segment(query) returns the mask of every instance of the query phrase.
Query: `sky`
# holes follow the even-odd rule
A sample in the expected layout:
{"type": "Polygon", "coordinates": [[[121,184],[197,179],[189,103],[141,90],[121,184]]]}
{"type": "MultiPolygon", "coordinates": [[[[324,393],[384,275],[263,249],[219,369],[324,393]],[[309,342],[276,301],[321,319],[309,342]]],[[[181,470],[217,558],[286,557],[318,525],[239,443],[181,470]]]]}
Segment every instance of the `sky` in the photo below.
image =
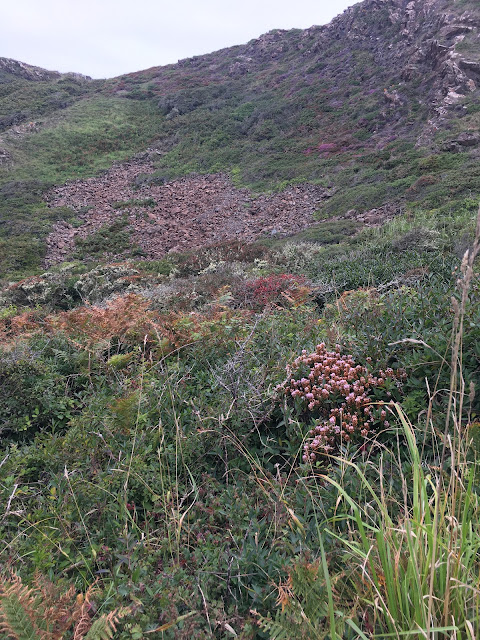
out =
{"type": "Polygon", "coordinates": [[[324,24],[359,0],[15,0],[2,3],[0,18],[0,57],[11,58],[37,66],[62,72],[74,71],[97,78],[105,78],[176,62],[180,59],[212,52],[222,48],[245,43],[272,29],[308,28],[313,25],[324,24]]]}

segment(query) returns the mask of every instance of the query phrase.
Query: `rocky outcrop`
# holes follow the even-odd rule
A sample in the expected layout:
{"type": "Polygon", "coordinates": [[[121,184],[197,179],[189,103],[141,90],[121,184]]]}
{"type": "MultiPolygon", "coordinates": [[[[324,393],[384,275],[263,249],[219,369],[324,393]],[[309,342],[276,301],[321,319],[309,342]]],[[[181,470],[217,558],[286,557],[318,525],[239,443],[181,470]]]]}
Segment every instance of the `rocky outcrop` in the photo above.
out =
{"type": "Polygon", "coordinates": [[[8,58],[0,58],[0,71],[18,77],[33,81],[44,81],[62,77],[61,74],[55,71],[51,71],[8,58]]]}
{"type": "Polygon", "coordinates": [[[470,147],[477,147],[480,143],[480,132],[476,131],[475,132],[464,132],[453,139],[446,142],[441,146],[444,151],[459,152],[464,150],[470,147]]]}

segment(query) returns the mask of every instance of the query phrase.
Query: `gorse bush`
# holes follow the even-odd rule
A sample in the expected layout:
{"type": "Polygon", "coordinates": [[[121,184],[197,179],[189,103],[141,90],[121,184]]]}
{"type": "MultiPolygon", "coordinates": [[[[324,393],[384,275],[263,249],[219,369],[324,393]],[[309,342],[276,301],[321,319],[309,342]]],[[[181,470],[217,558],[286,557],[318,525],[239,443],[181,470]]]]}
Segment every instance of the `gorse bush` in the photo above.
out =
{"type": "MultiPolygon", "coordinates": [[[[356,364],[351,355],[341,355],[338,347],[336,351],[328,351],[324,342],[316,346],[315,353],[308,354],[306,350],[287,367],[288,381],[277,389],[294,400],[297,409],[301,416],[314,418],[315,424],[308,434],[309,438],[304,446],[303,461],[312,463],[321,459],[322,455],[336,452],[340,444],[368,438],[378,426],[389,427],[386,410],[380,400],[382,396],[388,402],[401,391],[401,383],[406,377],[403,371],[394,371],[391,367],[373,376],[368,367],[356,364]]],[[[371,357],[366,360],[371,366],[371,357]]]]}

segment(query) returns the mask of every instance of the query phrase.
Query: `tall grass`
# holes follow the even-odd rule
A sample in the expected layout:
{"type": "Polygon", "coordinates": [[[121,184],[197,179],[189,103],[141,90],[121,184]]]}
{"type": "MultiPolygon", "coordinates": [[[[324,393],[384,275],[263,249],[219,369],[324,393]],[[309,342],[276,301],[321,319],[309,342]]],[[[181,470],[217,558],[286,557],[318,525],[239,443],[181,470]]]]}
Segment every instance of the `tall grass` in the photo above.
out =
{"type": "MultiPolygon", "coordinates": [[[[474,245],[463,257],[457,286],[457,295],[451,298],[455,314],[451,340],[451,380],[443,435],[439,434],[442,452],[439,466],[425,470],[415,438],[415,432],[399,406],[395,405],[407,444],[413,471],[413,492],[399,465],[405,499],[400,518],[394,522],[389,515],[389,509],[384,499],[376,499],[380,525],[367,533],[365,508],[348,498],[360,537],[358,543],[348,545],[353,559],[359,561],[361,581],[366,591],[365,598],[372,610],[376,628],[385,637],[461,638],[473,639],[478,636],[480,608],[480,501],[473,488],[475,469],[468,456],[468,434],[462,420],[466,391],[462,371],[462,337],[470,287],[474,276],[474,262],[480,250],[480,213],[479,209],[474,245]]],[[[370,484],[363,478],[366,487],[373,497],[377,495],[370,484]]],[[[433,407],[429,405],[427,415],[431,423],[433,407]]],[[[337,484],[339,492],[345,496],[343,488],[337,484]]]]}
{"type": "MultiPolygon", "coordinates": [[[[353,464],[364,488],[372,499],[361,503],[353,499],[339,483],[328,477],[324,479],[336,487],[348,507],[348,512],[343,516],[350,521],[355,533],[349,540],[332,533],[345,545],[348,563],[353,567],[350,579],[364,606],[367,620],[374,637],[406,637],[436,639],[445,638],[472,639],[478,637],[480,606],[479,580],[480,576],[480,502],[473,488],[473,471],[464,456],[459,464],[452,464],[448,475],[440,468],[424,468],[413,428],[404,415],[400,407],[395,405],[412,464],[412,478],[404,476],[400,462],[396,468],[401,476],[404,499],[397,518],[391,518],[392,508],[383,485],[384,480],[379,472],[379,485],[374,487],[357,466],[353,464]],[[372,503],[376,513],[372,515],[372,503]]],[[[450,459],[458,459],[453,439],[449,437],[447,443],[447,454],[450,459]]]]}
{"type": "MultiPolygon", "coordinates": [[[[472,459],[467,425],[462,422],[467,391],[462,373],[462,339],[471,283],[474,277],[474,262],[480,251],[480,213],[479,209],[474,245],[464,256],[452,303],[455,314],[451,339],[451,377],[444,431],[439,433],[434,426],[432,400],[426,411],[426,427],[431,430],[438,452],[436,467],[422,457],[423,449],[417,443],[415,427],[409,422],[400,405],[392,404],[389,409],[397,418],[398,427],[396,460],[392,471],[400,478],[401,492],[396,496],[389,488],[390,478],[386,477],[383,453],[376,462],[375,481],[371,480],[373,464],[368,465],[368,478],[363,466],[346,459],[334,459],[340,470],[350,467],[358,478],[358,497],[342,484],[343,474],[321,476],[321,482],[329,484],[338,494],[336,515],[326,523],[320,519],[320,504],[317,500],[320,559],[315,572],[324,588],[324,602],[313,608],[305,589],[306,579],[293,581],[291,571],[288,595],[280,584],[282,609],[275,618],[258,616],[260,625],[275,640],[288,637],[308,638],[308,630],[321,624],[322,631],[317,637],[336,639],[342,638],[424,638],[428,640],[473,640],[480,637],[480,502],[475,483],[477,461],[472,459]],[[327,535],[336,538],[343,550],[343,566],[349,568],[341,578],[343,597],[336,588],[332,567],[327,565],[323,540],[327,535]]],[[[311,490],[312,502],[317,499],[311,490]]]]}

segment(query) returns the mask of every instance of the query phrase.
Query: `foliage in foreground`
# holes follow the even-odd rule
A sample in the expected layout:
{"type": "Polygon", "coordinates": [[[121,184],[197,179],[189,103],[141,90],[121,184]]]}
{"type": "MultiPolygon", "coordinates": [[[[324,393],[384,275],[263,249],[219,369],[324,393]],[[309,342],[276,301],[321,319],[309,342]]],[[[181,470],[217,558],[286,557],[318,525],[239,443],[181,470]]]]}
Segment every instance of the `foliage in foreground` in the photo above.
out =
{"type": "Polygon", "coordinates": [[[70,629],[75,640],[108,640],[114,637],[119,620],[125,615],[126,610],[113,611],[102,615],[93,622],[92,615],[92,600],[95,590],[94,585],[90,586],[85,594],[75,595],[75,589],[72,585],[64,594],[50,581],[37,575],[32,587],[25,586],[18,575],[13,574],[10,578],[0,578],[0,635],[13,640],[61,640],[70,629]]]}
{"type": "MultiPolygon", "coordinates": [[[[282,609],[275,618],[259,616],[261,627],[269,632],[273,640],[290,637],[328,637],[334,640],[347,637],[378,638],[422,637],[432,639],[474,640],[480,626],[480,547],[480,502],[478,494],[478,460],[469,452],[472,425],[462,421],[462,406],[465,399],[465,382],[462,364],[462,343],[468,302],[474,276],[474,262],[480,250],[480,214],[479,210],[475,242],[462,261],[457,286],[458,300],[454,299],[455,316],[451,336],[450,386],[443,433],[435,429],[432,418],[433,402],[429,404],[425,428],[431,429],[437,442],[438,459],[436,465],[425,463],[415,437],[415,431],[398,404],[393,405],[390,410],[398,415],[400,423],[394,472],[401,480],[401,491],[393,495],[384,472],[384,463],[391,455],[386,447],[375,463],[375,481],[371,482],[358,464],[337,457],[336,462],[354,469],[358,476],[363,499],[359,500],[330,475],[324,475],[323,480],[338,491],[338,512],[323,531],[318,530],[323,572],[319,575],[320,562],[299,574],[299,564],[290,573],[287,585],[279,585],[279,599],[282,609]],[[329,534],[345,549],[343,561],[347,575],[342,577],[354,598],[362,613],[361,629],[357,624],[358,618],[345,608],[345,597],[335,603],[330,570],[325,560],[323,538],[329,534]],[[318,584],[324,588],[324,608],[311,606],[312,594],[318,592],[318,584]],[[406,458],[400,444],[407,449],[411,473],[407,478],[401,461],[406,458]],[[338,521],[347,522],[348,536],[338,532],[338,521]]],[[[475,392],[470,386],[470,402],[475,392]]]]}
{"type": "Polygon", "coordinates": [[[465,443],[460,445],[460,453],[452,449],[447,452],[453,464],[448,474],[431,466],[425,471],[413,429],[398,405],[394,406],[403,426],[398,436],[406,441],[413,477],[406,478],[400,457],[392,470],[400,476],[405,502],[392,510],[392,495],[383,472],[384,454],[378,459],[373,483],[367,478],[360,465],[338,459],[340,465],[350,466],[357,475],[361,494],[367,496],[368,501],[359,500],[329,475],[323,479],[338,493],[338,509],[336,515],[319,534],[320,557],[314,562],[296,559],[290,567],[288,580],[278,585],[278,604],[282,606],[275,616],[259,616],[259,623],[272,640],[291,638],[362,638],[411,637],[415,638],[473,640],[480,626],[480,590],[478,586],[480,571],[480,502],[474,487],[475,464],[469,463],[465,443]],[[323,541],[329,535],[338,540],[343,571],[339,573],[327,565],[323,541]],[[347,535],[338,534],[338,522],[347,522],[347,535]]]}
{"type": "MultiPolygon", "coordinates": [[[[116,292],[113,280],[105,282],[96,304],[64,303],[63,293],[35,308],[21,306],[20,287],[10,288],[15,296],[3,309],[0,369],[2,438],[0,493],[5,508],[0,520],[2,564],[18,571],[29,585],[36,571],[83,592],[98,578],[100,611],[127,607],[131,612],[118,623],[118,640],[135,640],[162,631],[166,639],[239,637],[260,640],[275,632],[259,628],[252,610],[267,621],[277,598],[292,626],[288,637],[317,636],[353,638],[387,633],[384,614],[376,602],[376,589],[386,598],[382,560],[376,537],[380,530],[392,555],[403,558],[396,570],[408,572],[408,537],[401,532],[414,517],[416,465],[397,411],[389,403],[400,390],[371,386],[369,399],[378,420],[368,434],[336,443],[336,460],[319,451],[314,465],[300,461],[313,423],[343,403],[348,395],[333,394],[323,408],[301,401],[296,411],[291,394],[280,399],[274,390],[303,349],[312,356],[318,343],[325,342],[325,353],[352,354],[340,367],[364,367],[371,372],[406,369],[400,402],[415,430],[430,508],[443,504],[432,488],[440,468],[446,416],[452,414],[449,397],[453,397],[457,422],[465,428],[479,419],[479,397],[470,391],[479,373],[478,339],[480,323],[478,275],[472,271],[468,295],[455,289],[447,259],[443,271],[406,276],[337,295],[298,280],[270,277],[278,264],[254,262],[251,273],[252,287],[268,284],[268,300],[251,294],[235,280],[229,296],[224,268],[202,274],[186,259],[181,277],[169,277],[167,286],[193,300],[184,309],[164,305],[164,287],[145,279],[141,289],[116,292]],[[461,328],[463,357],[456,369],[461,391],[449,394],[452,365],[447,355],[461,328]],[[378,584],[367,565],[357,512],[364,525],[378,584]],[[322,608],[315,608],[300,580],[322,595],[322,608]],[[373,492],[387,511],[375,513],[373,492]],[[454,309],[464,309],[462,328],[454,309]],[[193,301],[203,282],[205,294],[193,301]]],[[[470,520],[475,527],[478,475],[472,476],[470,520]]],[[[306,380],[321,360],[288,378],[306,380]]],[[[449,447],[441,477],[447,481],[452,462],[449,447]]],[[[90,285],[109,268],[84,274],[90,285]]],[[[129,268],[119,265],[109,270],[123,279],[129,268]]],[[[468,493],[457,484],[458,506],[468,493]]],[[[354,267],[354,255],[336,263],[354,267]]],[[[446,437],[457,432],[450,420],[446,437]]],[[[444,507],[445,527],[453,527],[444,507]]],[[[464,584],[477,569],[472,563],[464,584]]],[[[457,614],[451,626],[463,624],[457,614]]],[[[440,545],[444,530],[436,528],[440,545]]],[[[428,531],[425,514],[421,531],[428,531]]],[[[464,537],[474,547],[476,539],[464,537]]]]}

